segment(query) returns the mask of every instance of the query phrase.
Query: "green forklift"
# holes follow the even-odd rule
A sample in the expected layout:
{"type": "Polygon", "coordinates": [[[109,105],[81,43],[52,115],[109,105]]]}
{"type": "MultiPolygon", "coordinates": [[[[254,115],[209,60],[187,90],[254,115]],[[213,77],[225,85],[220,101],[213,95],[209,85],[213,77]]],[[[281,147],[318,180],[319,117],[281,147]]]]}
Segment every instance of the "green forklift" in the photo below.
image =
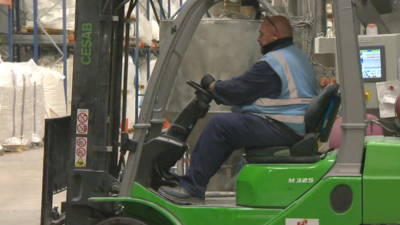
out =
{"type": "MultiPolygon", "coordinates": [[[[67,199],[59,214],[57,210],[43,210],[41,224],[93,225],[243,225],[320,225],[400,224],[400,164],[400,138],[385,136],[365,136],[367,127],[364,88],[361,72],[355,21],[354,0],[333,0],[340,84],[328,85],[311,103],[305,116],[307,132],[303,139],[292,146],[255,147],[245,149],[246,163],[237,175],[235,195],[220,193],[206,196],[205,205],[179,205],[160,196],[157,191],[161,185],[175,186],[179,177],[170,170],[188,149],[187,140],[197,121],[206,115],[213,100],[213,95],[194,81],[186,81],[194,90],[194,97],[175,118],[166,132],[162,132],[166,104],[179,66],[191,38],[204,14],[213,4],[214,0],[189,0],[176,19],[161,51],[147,88],[132,140],[123,131],[119,140],[121,78],[122,46],[122,32],[126,21],[123,14],[113,10],[128,1],[77,0],[76,37],[72,106],[72,116],[46,121],[45,152],[65,149],[67,161],[64,183],[55,174],[45,173],[46,183],[61,182],[52,193],[63,190],[63,186],[67,187],[67,199]],[[339,109],[343,118],[341,149],[330,149],[324,152],[318,152],[318,141],[324,142],[328,140],[339,109]],[[52,214],[52,220],[43,219],[52,214]],[[93,9],[89,11],[77,10],[89,8],[93,9]]],[[[51,194],[45,187],[43,192],[51,199],[51,194]]],[[[49,204],[45,201],[42,209],[48,209],[49,204]]],[[[129,11],[133,10],[135,4],[130,4],[129,11]]]]}

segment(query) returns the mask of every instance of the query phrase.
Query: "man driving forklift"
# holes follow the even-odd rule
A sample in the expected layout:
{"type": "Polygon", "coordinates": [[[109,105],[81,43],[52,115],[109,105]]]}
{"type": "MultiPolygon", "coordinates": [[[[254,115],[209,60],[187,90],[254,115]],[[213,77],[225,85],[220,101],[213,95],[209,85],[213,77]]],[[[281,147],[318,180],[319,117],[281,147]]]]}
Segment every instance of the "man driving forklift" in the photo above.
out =
{"type": "Polygon", "coordinates": [[[189,170],[180,180],[180,185],[176,187],[161,186],[158,192],[167,199],[182,204],[200,204],[204,202],[206,189],[209,181],[231,154],[235,150],[248,147],[267,146],[287,146],[296,143],[305,133],[304,115],[310,102],[317,94],[317,89],[314,71],[305,54],[296,47],[293,42],[292,28],[289,20],[283,16],[273,16],[265,19],[260,28],[258,40],[263,56],[249,70],[242,75],[225,81],[216,80],[210,75],[205,75],[201,81],[202,88],[211,90],[216,101],[221,104],[232,106],[232,113],[215,115],[209,122],[202,133],[193,151],[189,170]]]}

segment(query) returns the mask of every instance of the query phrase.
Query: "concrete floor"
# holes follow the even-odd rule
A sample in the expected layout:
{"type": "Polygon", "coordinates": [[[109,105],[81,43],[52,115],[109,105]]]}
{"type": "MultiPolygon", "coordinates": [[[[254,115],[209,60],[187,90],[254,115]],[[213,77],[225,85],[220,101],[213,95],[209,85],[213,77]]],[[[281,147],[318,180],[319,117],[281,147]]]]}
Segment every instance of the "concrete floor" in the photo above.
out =
{"type": "MultiPolygon", "coordinates": [[[[19,153],[6,153],[0,157],[0,225],[40,225],[40,218],[42,187],[43,152],[43,148],[24,151],[19,153]]],[[[54,196],[54,206],[60,206],[61,201],[64,201],[66,196],[66,192],[63,192],[54,196]]]]}

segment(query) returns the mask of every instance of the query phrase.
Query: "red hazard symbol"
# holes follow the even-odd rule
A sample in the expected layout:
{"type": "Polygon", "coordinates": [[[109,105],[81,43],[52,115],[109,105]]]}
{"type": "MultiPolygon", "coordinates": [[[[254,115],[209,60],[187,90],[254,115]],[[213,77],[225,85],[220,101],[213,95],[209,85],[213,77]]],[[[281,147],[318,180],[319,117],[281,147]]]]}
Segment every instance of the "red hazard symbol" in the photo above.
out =
{"type": "Polygon", "coordinates": [[[85,124],[79,124],[77,127],[77,132],[81,134],[86,133],[88,128],[87,127],[85,124]]]}
{"type": "Polygon", "coordinates": [[[77,146],[80,147],[85,147],[87,143],[86,139],[84,138],[78,138],[76,142],[77,146]]]}
{"type": "Polygon", "coordinates": [[[86,155],[86,150],[83,148],[78,148],[76,151],[76,155],[82,158],[83,157],[86,155]]]}
{"type": "Polygon", "coordinates": [[[88,120],[88,115],[85,113],[79,113],[77,117],[77,119],[79,122],[80,123],[86,123],[88,120]]]}
{"type": "Polygon", "coordinates": [[[297,225],[307,225],[308,223],[308,221],[306,219],[302,221],[297,223],[297,225]]]}

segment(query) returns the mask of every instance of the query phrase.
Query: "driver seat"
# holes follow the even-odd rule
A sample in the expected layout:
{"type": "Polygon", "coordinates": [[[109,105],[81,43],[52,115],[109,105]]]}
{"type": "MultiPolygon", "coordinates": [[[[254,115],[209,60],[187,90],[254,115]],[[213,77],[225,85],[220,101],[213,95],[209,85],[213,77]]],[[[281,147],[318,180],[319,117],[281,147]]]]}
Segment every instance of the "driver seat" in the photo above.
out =
{"type": "Polygon", "coordinates": [[[307,109],[304,117],[306,130],[306,135],[299,141],[290,146],[250,147],[245,149],[245,158],[248,163],[253,164],[278,163],[314,163],[320,160],[320,156],[318,154],[318,139],[322,142],[328,141],[335,119],[341,103],[341,98],[338,93],[339,89],[339,84],[333,83],[324,88],[324,90],[316,97],[312,101],[307,109]]]}

